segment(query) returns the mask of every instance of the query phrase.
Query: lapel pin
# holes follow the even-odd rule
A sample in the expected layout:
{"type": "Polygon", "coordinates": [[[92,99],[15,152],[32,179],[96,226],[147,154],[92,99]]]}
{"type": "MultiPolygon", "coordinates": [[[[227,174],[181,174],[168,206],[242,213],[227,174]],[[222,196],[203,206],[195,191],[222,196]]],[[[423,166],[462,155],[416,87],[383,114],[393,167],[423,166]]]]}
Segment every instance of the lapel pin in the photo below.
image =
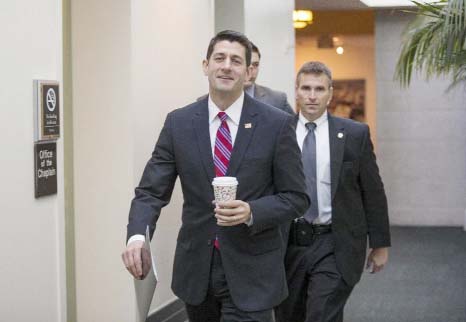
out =
{"type": "Polygon", "coordinates": [[[337,135],[337,136],[339,139],[343,138],[344,134],[341,132],[340,131],[337,135]]]}
{"type": "Polygon", "coordinates": [[[248,129],[252,128],[252,124],[250,123],[245,123],[244,126],[247,130],[248,129]]]}

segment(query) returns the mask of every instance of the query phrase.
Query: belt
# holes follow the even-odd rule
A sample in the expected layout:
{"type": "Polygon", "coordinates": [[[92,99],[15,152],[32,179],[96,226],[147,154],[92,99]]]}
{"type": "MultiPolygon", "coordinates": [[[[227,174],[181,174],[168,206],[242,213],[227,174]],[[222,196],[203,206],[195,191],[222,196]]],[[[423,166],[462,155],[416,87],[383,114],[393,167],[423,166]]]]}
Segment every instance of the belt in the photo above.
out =
{"type": "Polygon", "coordinates": [[[311,224],[304,220],[304,218],[300,218],[294,221],[293,221],[290,228],[289,243],[294,245],[303,246],[310,246],[316,237],[316,236],[326,234],[331,232],[332,228],[331,224],[327,225],[323,225],[311,224]]]}

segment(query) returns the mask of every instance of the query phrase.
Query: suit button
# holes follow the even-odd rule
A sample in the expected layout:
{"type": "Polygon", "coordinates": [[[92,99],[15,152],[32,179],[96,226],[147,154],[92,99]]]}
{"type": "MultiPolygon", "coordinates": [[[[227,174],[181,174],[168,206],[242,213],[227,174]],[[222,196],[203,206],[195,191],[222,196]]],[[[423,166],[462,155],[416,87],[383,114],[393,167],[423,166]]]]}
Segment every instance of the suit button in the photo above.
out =
{"type": "Polygon", "coordinates": [[[207,245],[210,246],[212,245],[212,240],[209,239],[207,242],[207,245]]]}
{"type": "Polygon", "coordinates": [[[305,231],[301,231],[301,232],[302,235],[306,235],[306,232],[305,231]]]}

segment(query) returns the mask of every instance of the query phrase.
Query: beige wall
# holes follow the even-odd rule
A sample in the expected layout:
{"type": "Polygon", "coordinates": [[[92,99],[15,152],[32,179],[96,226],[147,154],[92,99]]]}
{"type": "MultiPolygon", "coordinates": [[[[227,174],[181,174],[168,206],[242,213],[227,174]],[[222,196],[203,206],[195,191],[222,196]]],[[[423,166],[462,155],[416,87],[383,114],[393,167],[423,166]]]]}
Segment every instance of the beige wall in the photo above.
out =
{"type": "Polygon", "coordinates": [[[63,135],[57,142],[57,166],[58,194],[34,199],[34,160],[33,149],[34,145],[33,106],[33,79],[44,79],[57,80],[62,84],[62,26],[61,1],[53,0],[26,0],[24,1],[1,1],[0,6],[0,37],[2,44],[0,55],[0,68],[2,75],[0,82],[0,98],[1,102],[0,115],[2,134],[0,138],[1,153],[0,162],[0,208],[2,220],[0,227],[0,252],[2,256],[0,267],[0,320],[5,321],[30,321],[65,322],[66,301],[64,240],[63,153],[63,135]]]}
{"type": "Polygon", "coordinates": [[[287,93],[289,104],[294,105],[294,75],[295,47],[295,36],[292,21],[292,13],[294,9],[294,0],[244,0],[245,31],[246,35],[259,47],[262,56],[261,61],[260,72],[257,81],[258,84],[264,85],[287,93]]]}
{"type": "Polygon", "coordinates": [[[333,79],[366,79],[366,119],[371,129],[371,136],[375,142],[376,136],[376,100],[375,57],[374,36],[369,34],[363,34],[361,35],[345,35],[340,38],[344,39],[344,47],[345,51],[343,55],[338,55],[334,49],[321,49],[317,48],[317,37],[313,36],[298,37],[296,41],[296,73],[306,61],[316,60],[324,63],[332,69],[333,79]]]}
{"type": "Polygon", "coordinates": [[[464,126],[466,118],[466,91],[461,86],[447,93],[450,77],[436,78],[426,81],[414,72],[411,85],[406,89],[402,89],[397,82],[392,81],[401,46],[402,34],[406,25],[410,22],[413,16],[409,14],[387,10],[379,10],[376,15],[375,41],[376,45],[377,77],[377,111],[379,163],[384,180],[389,204],[391,222],[396,225],[431,226],[463,226],[466,206],[466,138],[464,134],[464,126]]]}
{"type": "Polygon", "coordinates": [[[100,1],[80,0],[72,2],[71,12],[72,28],[73,121],[74,131],[74,156],[75,208],[77,320],[81,322],[102,321],[132,321],[134,317],[134,300],[131,282],[121,262],[120,253],[124,245],[126,216],[133,183],[132,173],[131,106],[130,101],[131,79],[131,2],[106,0],[100,1]]]}
{"type": "MultiPolygon", "coordinates": [[[[214,14],[213,1],[198,0],[186,2],[168,1],[139,0],[132,3],[132,88],[131,115],[133,172],[131,188],[138,183],[144,167],[151,154],[168,112],[193,102],[200,96],[208,92],[208,84],[201,67],[206,53],[208,44],[214,33],[214,14]],[[172,19],[175,15],[179,19],[172,19]]],[[[172,276],[172,267],[177,234],[181,221],[181,211],[183,200],[180,187],[177,183],[169,205],[163,209],[152,243],[157,254],[158,270],[160,280],[152,305],[152,311],[175,299],[170,287],[172,276]]]]}
{"type": "MultiPolygon", "coordinates": [[[[77,316],[80,322],[96,322],[135,321],[135,299],[132,280],[121,262],[120,255],[125,245],[127,216],[134,188],[151,153],[167,113],[193,101],[207,91],[207,83],[202,73],[201,63],[213,32],[212,1],[200,1],[180,2],[153,0],[127,2],[79,0],[72,2],[73,81],[75,188],[77,316]]],[[[181,215],[182,198],[177,187],[170,205],[163,210],[153,242],[157,256],[158,270],[160,280],[152,307],[156,309],[175,299],[170,289],[173,253],[181,215]]]]}

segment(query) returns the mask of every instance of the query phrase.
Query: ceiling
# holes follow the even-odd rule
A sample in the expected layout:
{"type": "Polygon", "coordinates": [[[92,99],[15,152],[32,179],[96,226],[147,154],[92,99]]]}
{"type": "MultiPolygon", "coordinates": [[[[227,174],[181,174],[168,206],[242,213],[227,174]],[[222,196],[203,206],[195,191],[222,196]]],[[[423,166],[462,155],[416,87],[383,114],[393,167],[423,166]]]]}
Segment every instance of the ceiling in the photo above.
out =
{"type": "Polygon", "coordinates": [[[336,11],[345,10],[366,10],[371,9],[358,0],[295,0],[295,9],[309,9],[319,11],[333,11],[338,10],[336,11]]]}

